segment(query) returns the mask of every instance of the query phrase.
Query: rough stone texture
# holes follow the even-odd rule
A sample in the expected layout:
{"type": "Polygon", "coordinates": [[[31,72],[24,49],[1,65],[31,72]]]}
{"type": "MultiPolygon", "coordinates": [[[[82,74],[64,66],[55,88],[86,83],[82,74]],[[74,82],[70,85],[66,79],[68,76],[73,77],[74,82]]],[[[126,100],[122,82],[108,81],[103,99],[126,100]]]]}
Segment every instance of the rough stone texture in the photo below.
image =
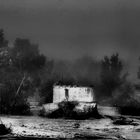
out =
{"type": "Polygon", "coordinates": [[[94,102],[95,100],[95,96],[92,88],[86,87],[79,87],[63,86],[54,86],[53,91],[53,103],[57,103],[60,102],[64,100],[66,100],[65,93],[65,89],[68,89],[69,98],[67,99],[70,101],[87,102],[94,102]]]}
{"type": "Polygon", "coordinates": [[[78,104],[79,105],[74,108],[77,110],[85,111],[88,110],[90,108],[95,108],[96,104],[97,103],[82,103],[82,102],[78,104]]]}
{"type": "Polygon", "coordinates": [[[44,104],[43,107],[44,111],[48,113],[49,113],[58,109],[58,104],[56,103],[50,103],[48,104],[44,104]]]}

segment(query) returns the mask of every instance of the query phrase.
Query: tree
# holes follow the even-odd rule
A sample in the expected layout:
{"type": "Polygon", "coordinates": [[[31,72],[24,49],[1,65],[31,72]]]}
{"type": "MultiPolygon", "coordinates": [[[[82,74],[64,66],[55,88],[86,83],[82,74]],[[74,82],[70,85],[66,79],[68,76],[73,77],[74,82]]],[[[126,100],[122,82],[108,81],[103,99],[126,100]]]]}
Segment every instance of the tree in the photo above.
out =
{"type": "Polygon", "coordinates": [[[22,39],[18,38],[15,41],[14,46],[11,50],[11,54],[12,62],[13,66],[17,68],[20,72],[22,75],[22,79],[16,93],[16,95],[18,95],[22,86],[24,83],[24,81],[30,78],[32,74],[36,72],[45,66],[46,59],[44,55],[40,54],[39,50],[38,49],[38,45],[34,44],[31,43],[30,40],[26,39],[22,39]]]}
{"type": "Polygon", "coordinates": [[[105,56],[101,63],[101,89],[103,93],[107,96],[112,96],[112,92],[121,84],[122,80],[121,74],[122,72],[123,66],[122,62],[119,57],[118,52],[117,54],[113,54],[110,58],[107,56],[105,56]]]}
{"type": "Polygon", "coordinates": [[[0,67],[2,70],[4,66],[5,67],[9,66],[10,60],[9,54],[8,53],[9,51],[8,42],[5,37],[4,30],[2,29],[0,29],[0,67]]]}
{"type": "MultiPolygon", "coordinates": [[[[140,79],[140,66],[137,73],[138,78],[140,79]]],[[[140,61],[140,56],[139,59],[140,61]]]]}
{"type": "Polygon", "coordinates": [[[23,97],[19,96],[18,95],[18,99],[15,98],[15,94],[18,86],[20,77],[21,77],[21,73],[18,71],[16,67],[14,67],[12,62],[11,55],[11,49],[8,45],[8,41],[5,39],[5,35],[3,29],[0,29],[0,104],[1,110],[0,108],[0,113],[5,114],[11,113],[10,114],[20,113],[19,114],[27,112],[27,109],[29,109],[29,105],[28,107],[27,103],[23,97]],[[15,101],[15,100],[20,102],[16,103],[13,107],[12,102],[15,101]]]}
{"type": "Polygon", "coordinates": [[[4,31],[3,29],[0,29],[0,48],[7,47],[8,47],[8,42],[5,38],[4,31]]]}
{"type": "Polygon", "coordinates": [[[42,73],[39,71],[42,70],[44,67],[46,63],[46,57],[39,52],[38,45],[34,44],[31,43],[30,40],[26,39],[22,39],[18,38],[16,39],[13,47],[8,47],[8,42],[5,38],[4,32],[1,28],[0,33],[0,102],[1,108],[0,113],[13,114],[28,114],[29,110],[29,106],[27,102],[27,98],[30,92],[31,91],[35,90],[35,86],[40,82],[37,77],[38,73],[42,73]],[[25,94],[19,94],[21,93],[27,93],[25,94]],[[34,87],[32,86],[35,85],[34,87]]]}

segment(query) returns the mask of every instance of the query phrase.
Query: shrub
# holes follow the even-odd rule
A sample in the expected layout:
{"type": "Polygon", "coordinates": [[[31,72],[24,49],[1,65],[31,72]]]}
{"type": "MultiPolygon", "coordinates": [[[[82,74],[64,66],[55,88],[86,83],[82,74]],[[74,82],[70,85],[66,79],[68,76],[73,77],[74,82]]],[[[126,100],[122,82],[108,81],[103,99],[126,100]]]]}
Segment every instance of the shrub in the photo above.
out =
{"type": "Polygon", "coordinates": [[[23,98],[21,97],[17,98],[20,100],[18,101],[11,107],[11,111],[10,114],[15,115],[30,115],[31,114],[30,109],[29,103],[28,103],[26,99],[22,99],[24,100],[18,98],[23,98]]]}
{"type": "Polygon", "coordinates": [[[115,91],[115,95],[113,99],[114,104],[118,107],[118,111],[123,115],[140,115],[140,102],[134,98],[135,94],[135,90],[134,86],[129,82],[127,81],[121,85],[120,88],[115,91]]]}
{"type": "Polygon", "coordinates": [[[69,102],[71,101],[63,101],[58,104],[58,109],[54,111],[50,112],[46,112],[45,109],[46,108],[42,108],[39,115],[42,116],[44,116],[50,118],[65,118],[74,119],[76,115],[76,111],[74,111],[74,109],[78,104],[79,103],[75,101],[69,102]]]}
{"type": "Polygon", "coordinates": [[[5,114],[20,115],[26,115],[30,113],[30,108],[28,103],[27,102],[27,97],[25,95],[21,94],[17,96],[15,95],[16,91],[15,89],[17,89],[17,86],[10,82],[8,82],[5,86],[1,87],[0,88],[0,114],[5,114]]]}
{"type": "Polygon", "coordinates": [[[97,103],[95,106],[96,107],[89,106],[85,108],[84,107],[84,111],[77,111],[76,118],[77,119],[87,119],[92,118],[99,119],[103,117],[99,114],[97,107],[97,103]]]}
{"type": "Polygon", "coordinates": [[[119,112],[123,115],[129,115],[140,116],[140,102],[139,102],[136,100],[132,98],[133,99],[129,99],[131,100],[127,101],[125,105],[122,105],[118,106],[118,108],[119,112]]]}
{"type": "Polygon", "coordinates": [[[46,113],[45,110],[43,110],[41,111],[41,115],[51,118],[59,118],[74,119],[82,119],[95,118],[99,118],[103,117],[98,113],[97,107],[96,105],[93,109],[93,107],[89,107],[85,109],[83,110],[85,111],[79,111],[75,108],[79,103],[75,101],[63,101],[59,103],[58,106],[59,108],[56,110],[50,113],[46,113]]]}
{"type": "Polygon", "coordinates": [[[46,112],[44,107],[43,106],[39,112],[39,116],[43,116],[42,117],[46,116],[46,112]]]}
{"type": "Polygon", "coordinates": [[[69,118],[74,118],[76,114],[76,111],[75,113],[74,109],[78,104],[78,102],[74,101],[63,101],[59,103],[58,106],[61,113],[62,111],[62,117],[69,118]]]}

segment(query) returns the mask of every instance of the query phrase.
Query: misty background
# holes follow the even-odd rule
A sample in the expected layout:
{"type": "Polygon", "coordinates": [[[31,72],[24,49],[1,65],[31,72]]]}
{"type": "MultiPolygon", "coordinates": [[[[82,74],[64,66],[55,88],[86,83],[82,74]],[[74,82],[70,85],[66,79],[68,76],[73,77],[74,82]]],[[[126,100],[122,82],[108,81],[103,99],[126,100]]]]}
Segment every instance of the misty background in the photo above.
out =
{"type": "Polygon", "coordinates": [[[120,108],[123,114],[139,115],[140,105],[140,64],[139,60],[140,44],[139,40],[140,32],[139,22],[140,2],[137,0],[116,0],[108,0],[104,1],[98,0],[46,0],[0,0],[0,103],[1,107],[0,114],[26,115],[31,113],[31,108],[30,103],[34,100],[40,106],[48,103],[52,103],[53,99],[53,85],[61,85],[82,86],[91,87],[94,91],[98,104],[110,106],[116,106],[120,108]]]}
{"type": "Polygon", "coordinates": [[[139,64],[139,59],[140,44],[139,40],[140,32],[140,21],[139,17],[140,7],[140,2],[137,0],[132,1],[130,0],[108,0],[104,1],[100,0],[75,0],[36,0],[0,0],[0,27],[4,29],[7,38],[12,46],[14,41],[16,37],[29,38],[33,42],[39,44],[39,48],[43,54],[51,58],[58,60],[74,60],[84,55],[93,57],[94,59],[98,60],[102,59],[104,55],[112,55],[112,53],[118,52],[120,56],[125,62],[126,66],[131,74],[130,76],[133,80],[137,78],[137,71],[139,64]]]}

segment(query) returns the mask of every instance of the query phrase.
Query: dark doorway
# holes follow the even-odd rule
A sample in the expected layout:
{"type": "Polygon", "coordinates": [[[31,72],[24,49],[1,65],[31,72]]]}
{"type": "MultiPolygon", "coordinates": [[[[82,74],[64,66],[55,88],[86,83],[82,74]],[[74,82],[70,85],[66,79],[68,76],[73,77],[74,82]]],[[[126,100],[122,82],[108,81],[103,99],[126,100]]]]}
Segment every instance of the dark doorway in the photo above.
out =
{"type": "Polygon", "coordinates": [[[69,90],[67,89],[65,89],[65,97],[68,102],[69,96],[69,90]]]}

